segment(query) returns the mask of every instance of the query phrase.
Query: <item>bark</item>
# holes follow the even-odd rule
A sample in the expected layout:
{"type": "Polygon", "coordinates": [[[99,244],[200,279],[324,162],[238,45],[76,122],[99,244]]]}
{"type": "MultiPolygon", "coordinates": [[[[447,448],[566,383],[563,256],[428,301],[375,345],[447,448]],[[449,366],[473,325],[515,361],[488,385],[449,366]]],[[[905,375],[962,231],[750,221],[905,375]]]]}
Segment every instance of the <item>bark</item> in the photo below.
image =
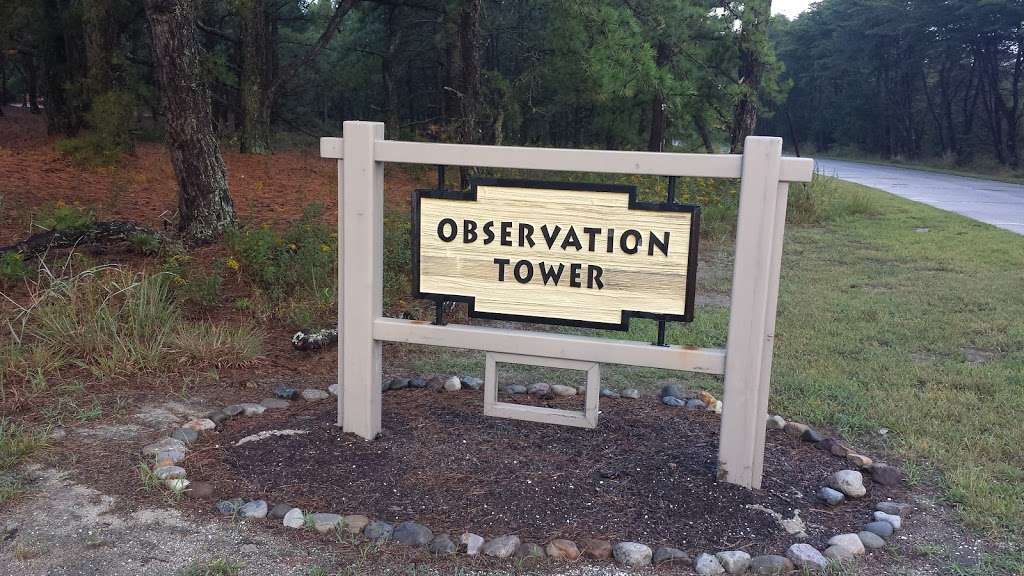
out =
{"type": "Polygon", "coordinates": [[[464,0],[461,13],[459,34],[462,65],[461,69],[462,91],[461,107],[463,128],[462,137],[464,143],[477,143],[479,139],[478,119],[479,113],[480,85],[480,35],[480,0],[464,0]]]}
{"type": "Polygon", "coordinates": [[[137,236],[146,235],[161,238],[161,236],[152,230],[129,221],[106,221],[104,222],[95,222],[85,227],[71,230],[60,230],[48,231],[35,234],[26,239],[8,246],[0,247],[0,254],[11,252],[17,252],[26,257],[33,257],[52,249],[81,247],[91,245],[130,241],[137,236]]]}
{"type": "Polygon", "coordinates": [[[270,124],[272,73],[271,52],[277,49],[271,41],[271,25],[266,0],[243,0],[238,2],[242,59],[240,87],[242,118],[242,128],[240,140],[240,152],[252,154],[270,154],[270,124]]]}
{"type": "Polygon", "coordinates": [[[741,91],[733,113],[730,147],[732,153],[741,153],[746,136],[753,134],[759,111],[759,95],[763,77],[767,64],[765,57],[771,0],[751,0],[744,3],[744,10],[739,37],[740,65],[739,75],[741,91]]]}
{"type": "Polygon", "coordinates": [[[179,231],[186,242],[195,243],[210,241],[235,221],[235,213],[228,189],[226,169],[212,126],[209,90],[201,77],[200,48],[196,37],[195,16],[195,0],[145,0],[145,10],[150,27],[156,74],[163,98],[168,144],[178,184],[179,231]]]}
{"type": "MultiPolygon", "coordinates": [[[[666,100],[664,90],[657,86],[651,105],[650,132],[649,130],[648,151],[663,152],[668,120],[666,100]]],[[[666,42],[658,42],[656,56],[656,63],[658,70],[668,66],[671,56],[670,48],[666,42]]]]}
{"type": "Polygon", "coordinates": [[[705,150],[709,154],[714,153],[714,146],[704,117],[699,113],[694,113],[693,118],[694,123],[705,150]]]}
{"type": "Polygon", "coordinates": [[[114,89],[114,53],[117,40],[117,28],[114,15],[113,2],[109,0],[83,0],[83,23],[84,27],[87,67],[87,81],[86,86],[89,97],[93,99],[114,89]]]}
{"type": "Polygon", "coordinates": [[[389,138],[397,139],[399,134],[400,115],[399,110],[399,98],[397,84],[397,73],[396,58],[401,36],[401,32],[396,25],[397,15],[397,7],[392,6],[388,12],[386,33],[387,37],[387,49],[382,58],[382,72],[386,111],[385,110],[386,132],[389,138]]]}
{"type": "MultiPolygon", "coordinates": [[[[42,46],[42,77],[43,90],[46,100],[45,109],[48,133],[75,136],[84,124],[85,101],[81,94],[86,72],[85,45],[80,22],[71,15],[75,13],[69,0],[43,0],[43,16],[53,24],[46,26],[42,46]]],[[[26,70],[29,76],[30,94],[39,84],[36,59],[30,55],[26,60],[26,70]]],[[[37,98],[32,98],[33,113],[38,113],[37,98]]]]}

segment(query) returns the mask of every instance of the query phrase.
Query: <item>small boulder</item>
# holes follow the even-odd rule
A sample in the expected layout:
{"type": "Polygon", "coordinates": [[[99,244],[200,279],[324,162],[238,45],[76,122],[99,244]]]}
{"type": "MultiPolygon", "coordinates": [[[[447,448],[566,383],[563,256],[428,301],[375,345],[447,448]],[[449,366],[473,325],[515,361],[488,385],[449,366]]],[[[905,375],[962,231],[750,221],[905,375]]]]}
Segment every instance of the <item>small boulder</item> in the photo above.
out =
{"type": "Polygon", "coordinates": [[[171,435],[172,438],[177,439],[187,444],[194,443],[198,438],[198,432],[190,428],[182,427],[175,430],[171,435]]]}
{"type": "Polygon", "coordinates": [[[155,463],[156,467],[169,466],[176,465],[185,459],[185,453],[177,450],[168,450],[157,453],[155,457],[155,463]]]}
{"type": "Polygon", "coordinates": [[[166,487],[172,491],[176,493],[181,493],[185,491],[190,485],[190,481],[184,478],[175,478],[173,479],[168,479],[163,481],[166,487]]]}
{"type": "Polygon", "coordinates": [[[264,413],[266,409],[265,407],[258,403],[243,403],[238,405],[242,408],[242,413],[247,417],[257,416],[264,413]]]}
{"type": "Polygon", "coordinates": [[[472,556],[477,555],[480,553],[485,541],[482,536],[468,532],[462,534],[460,538],[461,545],[465,547],[466,554],[472,556]]]}
{"type": "Polygon", "coordinates": [[[262,500],[256,500],[245,503],[239,510],[239,514],[243,517],[248,518],[265,518],[268,513],[268,505],[266,501],[262,500]]]}
{"type": "Polygon", "coordinates": [[[339,384],[335,383],[328,387],[328,392],[332,395],[336,397],[339,395],[342,389],[339,384]]]}
{"type": "Polygon", "coordinates": [[[703,553],[698,556],[694,562],[694,569],[697,574],[703,576],[717,576],[725,573],[725,569],[715,555],[703,553]]]}
{"type": "Polygon", "coordinates": [[[428,384],[426,379],[421,377],[411,378],[409,382],[409,388],[420,389],[426,388],[428,384]]]}
{"type": "Polygon", "coordinates": [[[829,562],[818,550],[809,544],[805,543],[797,543],[790,546],[785,554],[789,558],[797,569],[801,569],[818,570],[826,568],[829,562]]]}
{"type": "Polygon", "coordinates": [[[515,535],[506,535],[497,537],[486,542],[481,551],[488,556],[503,559],[511,557],[521,543],[519,537],[515,535]]]}
{"type": "Polygon", "coordinates": [[[231,515],[236,514],[245,503],[244,499],[238,498],[231,498],[233,499],[219,501],[215,504],[215,508],[218,513],[226,515],[231,515]]]}
{"type": "Polygon", "coordinates": [[[677,407],[685,407],[687,404],[687,402],[676,397],[672,396],[666,396],[661,398],[662,403],[668,406],[677,407]]]}
{"type": "Polygon", "coordinates": [[[295,388],[293,388],[283,385],[278,385],[273,388],[273,392],[275,396],[281,399],[288,400],[294,399],[297,396],[298,392],[295,388]]]}
{"type": "Polygon", "coordinates": [[[686,552],[676,548],[670,547],[660,547],[654,551],[652,558],[652,564],[657,565],[667,562],[676,563],[680,565],[691,565],[693,561],[686,552]]]}
{"type": "Polygon", "coordinates": [[[373,520],[367,524],[363,531],[364,536],[373,541],[383,541],[391,538],[395,527],[385,521],[373,520]]]}
{"type": "Polygon", "coordinates": [[[292,508],[283,516],[283,525],[288,528],[299,529],[303,528],[305,525],[305,516],[300,508],[292,508]]]}
{"type": "Polygon", "coordinates": [[[786,574],[794,570],[795,568],[790,560],[784,556],[774,555],[763,555],[751,558],[749,569],[751,574],[758,576],[772,576],[786,574]]]}
{"type": "Polygon", "coordinates": [[[198,418],[190,421],[183,425],[184,428],[189,428],[198,432],[214,429],[216,425],[210,418],[198,418]]]}
{"type": "Polygon", "coordinates": [[[873,463],[872,459],[866,456],[856,453],[850,452],[846,457],[847,461],[852,465],[862,469],[866,469],[870,467],[873,463]]]}
{"type": "Polygon", "coordinates": [[[444,381],[443,386],[443,390],[447,392],[453,392],[461,390],[462,386],[461,380],[456,376],[451,376],[444,381]]]}
{"type": "Polygon", "coordinates": [[[515,395],[522,394],[526,394],[528,390],[526,386],[521,384],[511,384],[504,387],[503,391],[508,394],[515,395]]]}
{"type": "Polygon", "coordinates": [[[903,480],[903,474],[899,468],[885,464],[876,463],[872,465],[870,470],[872,478],[874,481],[885,486],[894,486],[900,484],[903,480]]]}
{"type": "Polygon", "coordinates": [[[874,534],[884,539],[891,537],[894,532],[894,528],[891,523],[884,521],[875,521],[867,523],[864,527],[864,530],[874,534]]]}
{"type": "Polygon", "coordinates": [[[828,487],[822,487],[817,493],[818,498],[830,506],[837,506],[845,500],[845,497],[843,493],[828,487]]]}
{"type": "Polygon", "coordinates": [[[828,544],[833,547],[837,546],[845,549],[855,556],[861,555],[865,553],[865,549],[858,535],[851,533],[847,533],[834,536],[828,540],[828,544]]]}
{"type": "Polygon", "coordinates": [[[360,534],[370,522],[369,518],[363,515],[347,515],[342,517],[343,528],[346,533],[354,535],[360,534]]]}
{"type": "Polygon", "coordinates": [[[831,561],[839,563],[847,563],[852,561],[856,558],[856,554],[855,554],[847,548],[837,545],[831,545],[824,551],[823,555],[831,561]]]}
{"type": "Polygon", "coordinates": [[[768,417],[766,421],[766,425],[767,429],[772,430],[780,430],[784,429],[786,422],[782,416],[778,415],[773,415],[768,417]]]}
{"type": "Polygon", "coordinates": [[[565,539],[554,539],[547,544],[544,549],[547,555],[553,559],[569,561],[574,561],[578,559],[581,554],[579,549],[575,542],[565,539]]]}
{"type": "Polygon", "coordinates": [[[751,557],[747,552],[741,551],[723,551],[717,553],[716,556],[728,574],[743,574],[749,567],[751,563],[751,557]]]}
{"type": "Polygon", "coordinates": [[[886,513],[881,511],[874,511],[873,517],[875,521],[882,521],[890,523],[893,526],[894,530],[900,530],[902,526],[902,519],[900,516],[886,513]]]}
{"type": "Polygon", "coordinates": [[[433,538],[433,534],[430,529],[423,525],[412,521],[401,522],[392,532],[392,538],[401,544],[412,546],[423,546],[429,544],[433,538]]]}
{"type": "Polygon", "coordinates": [[[698,399],[690,399],[685,402],[686,408],[691,409],[702,410],[707,408],[707,405],[702,401],[698,399]]]}
{"type": "Polygon", "coordinates": [[[545,549],[536,543],[530,542],[528,543],[521,543],[517,548],[513,556],[519,560],[538,560],[545,557],[545,549]]]}
{"type": "MultiPolygon", "coordinates": [[[[232,404],[225,407],[221,409],[220,413],[229,418],[239,415],[243,413],[245,409],[243,405],[239,404],[232,404]]],[[[211,416],[211,419],[214,419],[216,422],[216,418],[211,416]]]]}
{"type": "Polygon", "coordinates": [[[634,542],[621,542],[614,545],[612,551],[615,560],[624,565],[632,567],[642,567],[651,564],[652,554],[652,549],[643,544],[634,542]]]}
{"type": "Polygon", "coordinates": [[[909,504],[891,501],[881,501],[876,506],[876,510],[890,514],[905,517],[909,515],[913,507],[909,504]]]}
{"type": "Polygon", "coordinates": [[[597,560],[605,560],[611,557],[612,551],[612,546],[610,542],[606,540],[594,539],[584,539],[581,543],[583,547],[583,553],[585,557],[597,560]]]}
{"type": "Polygon", "coordinates": [[[805,424],[791,421],[786,423],[783,429],[786,434],[795,438],[799,438],[810,428],[805,424]]]}
{"type": "Polygon", "coordinates": [[[154,476],[160,480],[165,480],[183,478],[187,477],[185,469],[178,466],[163,466],[154,469],[152,472],[154,476]]]}
{"type": "Polygon", "coordinates": [[[659,396],[662,399],[669,397],[673,397],[679,399],[685,399],[687,396],[685,387],[681,384],[675,383],[664,385],[661,390],[659,396]]]}
{"type": "Polygon", "coordinates": [[[885,540],[878,535],[866,530],[858,533],[858,536],[866,549],[879,549],[885,547],[885,540]]]}
{"type": "Polygon", "coordinates": [[[162,452],[175,451],[185,454],[188,450],[184,441],[174,438],[167,437],[144,447],[142,450],[142,455],[156,455],[162,452]]]}
{"type": "Polygon", "coordinates": [[[288,512],[293,509],[289,504],[280,503],[273,506],[268,513],[268,517],[272,519],[283,519],[288,512]]]}
{"type": "Polygon", "coordinates": [[[557,384],[551,386],[551,393],[556,396],[561,397],[569,397],[577,395],[577,391],[575,387],[557,384]]]}
{"type": "Polygon", "coordinates": [[[330,397],[329,393],[324,390],[309,388],[303,390],[301,394],[303,399],[311,402],[324,400],[330,397]]]}
{"type": "Polygon", "coordinates": [[[435,555],[450,555],[457,552],[457,547],[448,534],[439,534],[432,539],[428,548],[431,553],[435,555]]]}
{"type": "Polygon", "coordinates": [[[639,390],[635,388],[626,388],[621,393],[621,397],[629,399],[639,399],[641,395],[639,390]]]}
{"type": "Polygon", "coordinates": [[[289,401],[278,398],[265,398],[259,403],[266,409],[281,409],[286,408],[290,405],[289,401]]]}
{"type": "Polygon", "coordinates": [[[831,453],[831,448],[836,441],[832,438],[825,438],[819,442],[815,446],[819,449],[831,453]]]}
{"type": "Polygon", "coordinates": [[[834,440],[830,448],[830,452],[835,456],[842,458],[845,458],[849,453],[853,452],[852,448],[840,441],[834,440]]]}
{"type": "Polygon", "coordinates": [[[542,383],[536,383],[528,386],[528,393],[535,396],[540,396],[542,397],[551,395],[551,385],[546,383],[540,382],[542,383]]]}
{"type": "Polygon", "coordinates": [[[866,489],[863,483],[863,477],[860,472],[853,470],[841,470],[834,473],[830,480],[830,486],[835,489],[850,497],[856,498],[863,497],[866,493],[866,489]]]}
{"type": "Polygon", "coordinates": [[[411,380],[407,378],[394,378],[389,381],[388,385],[388,389],[393,390],[400,390],[409,387],[411,380]]]}
{"type": "Polygon", "coordinates": [[[620,394],[616,391],[610,388],[601,388],[600,393],[600,397],[618,399],[616,398],[620,398],[620,394]]]}
{"type": "Polygon", "coordinates": [[[326,533],[335,530],[338,525],[341,521],[341,515],[330,513],[314,513],[312,517],[311,521],[315,530],[320,533],[326,533]]]}
{"type": "Polygon", "coordinates": [[[815,429],[808,427],[800,436],[803,441],[816,444],[825,438],[818,432],[815,429]]]}
{"type": "Polygon", "coordinates": [[[484,383],[483,379],[476,377],[470,376],[466,376],[461,379],[462,386],[467,389],[476,391],[481,389],[484,383]]]}

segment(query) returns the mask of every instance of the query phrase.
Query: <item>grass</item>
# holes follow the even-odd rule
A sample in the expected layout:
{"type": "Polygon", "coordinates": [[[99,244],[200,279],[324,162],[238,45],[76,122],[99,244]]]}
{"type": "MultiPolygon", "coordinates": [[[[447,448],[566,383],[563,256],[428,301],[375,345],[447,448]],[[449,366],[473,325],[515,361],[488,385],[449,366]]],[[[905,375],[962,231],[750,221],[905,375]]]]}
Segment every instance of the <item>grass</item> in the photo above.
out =
{"type": "Polygon", "coordinates": [[[2,418],[0,422],[0,505],[9,500],[21,492],[22,486],[17,477],[13,472],[14,467],[36,451],[45,447],[47,443],[47,435],[44,431],[32,429],[18,424],[7,418],[2,418]]]}
{"type": "Polygon", "coordinates": [[[179,571],[177,576],[234,576],[239,573],[244,566],[241,562],[223,558],[219,558],[206,562],[196,562],[179,571]]]}
{"type": "MultiPolygon", "coordinates": [[[[902,459],[911,481],[938,478],[946,497],[967,525],[996,541],[1020,541],[1024,530],[1024,426],[1018,425],[1024,406],[1024,246],[1024,237],[862,186],[830,180],[814,192],[817,215],[806,225],[788,227],[784,253],[770,410],[813,424],[831,427],[851,439],[902,459]],[[970,362],[967,354],[980,351],[986,362],[970,362]],[[891,431],[883,438],[875,432],[884,427],[891,431]]],[[[702,306],[691,325],[670,324],[669,342],[700,346],[722,346],[725,341],[729,310],[719,306],[702,306]]],[[[720,390],[718,379],[658,370],[608,366],[603,369],[604,385],[656,388],[659,379],[684,377],[692,386],[720,390]]],[[[482,374],[483,354],[459,351],[441,355],[426,347],[412,352],[412,367],[418,372],[482,374]]],[[[654,322],[634,322],[629,333],[610,332],[599,335],[653,342],[654,322]]],[[[730,246],[725,242],[711,248],[728,268],[730,246]]]]}

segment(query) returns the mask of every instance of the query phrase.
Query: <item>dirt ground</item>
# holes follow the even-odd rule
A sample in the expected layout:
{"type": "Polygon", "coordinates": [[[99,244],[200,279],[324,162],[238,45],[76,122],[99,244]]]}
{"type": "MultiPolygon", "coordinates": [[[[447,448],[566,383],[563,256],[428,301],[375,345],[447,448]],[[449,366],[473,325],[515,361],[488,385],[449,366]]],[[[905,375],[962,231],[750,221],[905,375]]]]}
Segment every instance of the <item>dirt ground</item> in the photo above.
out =
{"type": "MultiPolygon", "coordinates": [[[[66,426],[48,449],[19,472],[27,491],[0,507],[0,575],[172,574],[221,558],[241,564],[241,574],[310,574],[315,566],[340,574],[484,574],[533,573],[600,576],[626,573],[610,564],[546,565],[530,569],[484,559],[436,560],[397,545],[375,550],[363,544],[287,532],[267,521],[244,522],[211,514],[212,502],[174,499],[162,491],[145,489],[138,470],[139,448],[183,422],[229,403],[266,399],[275,384],[323,388],[334,381],[337,360],[333,351],[309,355],[292,351],[287,328],[268,326],[268,354],[259,364],[186,381],[177,374],[155,374],[89,385],[89,398],[100,415],[66,426]]],[[[223,486],[245,487],[271,498],[282,498],[287,473],[260,477],[275,462],[289,463],[299,501],[341,512],[339,501],[390,520],[413,512],[422,503],[433,528],[519,529],[538,541],[560,517],[570,535],[644,537],[696,550],[703,546],[738,547],[781,537],[771,523],[750,515],[744,524],[716,524],[716,505],[734,507],[755,501],[775,509],[812,507],[812,488],[836,463],[816,459],[790,466],[795,453],[818,458],[817,451],[782,438],[769,444],[768,491],[751,496],[709,482],[717,443],[713,415],[701,414],[695,427],[689,421],[645,420],[667,410],[652,399],[607,403],[610,425],[589,441],[574,432],[483,418],[480,398],[468,393],[423,415],[421,399],[399,393],[389,395],[386,425],[393,435],[376,444],[361,446],[360,462],[384,477],[397,466],[412,466],[438,454],[408,441],[420,434],[431,416],[434,438],[447,438],[449,449],[465,437],[481,457],[524,445],[533,454],[545,444],[550,450],[538,466],[568,466],[592,452],[613,463],[632,449],[615,478],[602,478],[617,487],[609,501],[619,504],[644,497],[641,491],[630,492],[632,481],[656,482],[673,497],[643,504],[648,518],[627,515],[627,507],[616,508],[618,516],[588,517],[566,506],[544,508],[543,522],[530,522],[524,507],[517,517],[490,517],[470,508],[475,492],[466,488],[490,481],[487,493],[502,496],[509,507],[525,498],[521,482],[538,478],[539,468],[487,466],[487,476],[473,478],[474,465],[452,461],[434,476],[422,476],[421,500],[391,502],[345,476],[316,476],[315,467],[328,468],[339,459],[344,440],[331,423],[331,408],[325,405],[308,409],[316,433],[307,444],[259,443],[244,451],[223,449],[225,443],[248,432],[278,427],[299,414],[286,411],[262,421],[237,420],[225,426],[221,442],[203,444],[194,456],[198,471],[223,486]],[[643,478],[620,473],[639,462],[651,473],[643,478]],[[462,508],[443,510],[446,485],[462,508]],[[385,463],[373,457],[376,449],[405,457],[385,463]],[[699,515],[702,521],[691,528],[677,518],[699,515]]],[[[33,209],[59,201],[93,206],[103,219],[128,218],[161,230],[174,216],[175,182],[164,146],[142,142],[118,169],[83,170],[56,154],[39,118],[13,110],[0,121],[0,246],[30,234],[33,209]]],[[[325,204],[329,221],[336,217],[336,166],[311,150],[280,151],[269,157],[245,156],[225,149],[232,195],[243,221],[272,224],[294,220],[311,201],[325,204]]],[[[864,576],[952,574],[977,562],[978,549],[926,485],[905,495],[918,509],[887,551],[872,554],[850,573],[864,576]]],[[[385,183],[389,206],[403,207],[412,188],[430,184],[432,174],[389,169],[385,183]]],[[[810,542],[820,546],[825,526],[853,526],[853,512],[813,509],[810,542]]],[[[575,469],[570,476],[543,478],[544,498],[561,486],[596,480],[592,470],[575,469]]],[[[4,415],[41,422],[41,409],[28,401],[4,406],[4,415]]],[[[387,371],[407,373],[401,348],[387,349],[387,371]]],[[[579,493],[598,496],[592,483],[583,490],[559,494],[568,503],[579,493]]],[[[660,574],[680,569],[658,568],[660,574]]]]}

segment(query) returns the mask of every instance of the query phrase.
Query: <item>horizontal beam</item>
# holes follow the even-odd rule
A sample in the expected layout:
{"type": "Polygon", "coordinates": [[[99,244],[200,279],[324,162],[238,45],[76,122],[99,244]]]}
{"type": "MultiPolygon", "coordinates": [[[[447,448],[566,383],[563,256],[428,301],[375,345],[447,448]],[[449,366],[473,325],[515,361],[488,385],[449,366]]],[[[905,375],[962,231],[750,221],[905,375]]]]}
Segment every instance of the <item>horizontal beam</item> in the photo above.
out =
{"type": "MultiPolygon", "coordinates": [[[[716,154],[700,154],[521,147],[447,144],[382,140],[374,146],[374,160],[384,162],[561,171],[694,177],[741,178],[742,155],[716,154]]],[[[813,159],[784,157],[781,164],[780,182],[809,182],[813,173],[813,159]]],[[[321,138],[321,157],[342,159],[342,138],[321,138]]]]}
{"type": "Polygon", "coordinates": [[[379,317],[374,321],[373,336],[376,340],[538,356],[555,358],[716,374],[724,374],[725,351],[721,349],[672,346],[662,347],[643,342],[549,333],[503,329],[479,326],[455,325],[437,326],[424,321],[416,321],[379,317]]]}

